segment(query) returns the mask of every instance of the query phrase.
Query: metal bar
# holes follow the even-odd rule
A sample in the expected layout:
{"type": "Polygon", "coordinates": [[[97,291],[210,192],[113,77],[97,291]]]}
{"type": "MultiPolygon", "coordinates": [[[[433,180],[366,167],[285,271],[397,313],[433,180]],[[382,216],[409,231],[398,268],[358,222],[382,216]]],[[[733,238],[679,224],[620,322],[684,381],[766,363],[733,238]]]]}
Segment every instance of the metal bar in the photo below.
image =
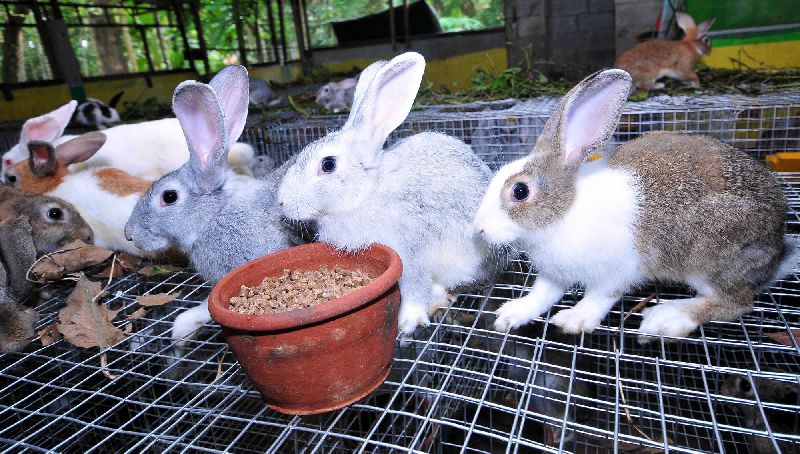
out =
{"type": "Polygon", "coordinates": [[[288,61],[287,46],[287,42],[286,35],[284,14],[283,5],[283,0],[277,0],[278,10],[278,16],[280,28],[281,45],[282,53],[282,59],[281,64],[285,65],[288,61]]]}
{"type": "Polygon", "coordinates": [[[389,16],[390,38],[393,53],[397,51],[396,34],[396,30],[395,13],[393,4],[393,0],[387,0],[389,16]]]}
{"type": "Polygon", "coordinates": [[[197,32],[197,38],[199,43],[202,60],[204,65],[205,73],[207,75],[211,73],[211,69],[208,56],[202,22],[200,18],[197,0],[189,0],[189,5],[197,32]]]}
{"type": "Polygon", "coordinates": [[[405,36],[406,48],[410,50],[412,46],[411,37],[410,21],[409,10],[409,0],[403,0],[403,12],[404,28],[405,36]]]}
{"type": "Polygon", "coordinates": [[[248,60],[244,32],[245,34],[240,4],[240,0],[232,0],[232,5],[238,48],[240,65],[248,66],[248,60]]]}
{"type": "Polygon", "coordinates": [[[280,55],[278,51],[278,41],[276,33],[276,29],[273,10],[273,4],[272,0],[265,0],[265,3],[267,11],[268,22],[270,34],[270,43],[273,50],[273,57],[274,61],[281,61],[280,55]]]}

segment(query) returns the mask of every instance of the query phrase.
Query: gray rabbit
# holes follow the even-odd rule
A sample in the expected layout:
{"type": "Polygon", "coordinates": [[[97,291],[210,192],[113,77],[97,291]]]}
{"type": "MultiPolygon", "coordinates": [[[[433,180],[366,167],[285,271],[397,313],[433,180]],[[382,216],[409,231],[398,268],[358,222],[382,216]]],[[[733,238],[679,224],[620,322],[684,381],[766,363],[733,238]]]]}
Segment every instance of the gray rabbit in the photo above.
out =
{"type": "Polygon", "coordinates": [[[521,243],[540,273],[529,295],[506,303],[497,312],[496,328],[506,330],[521,326],[543,313],[562,298],[566,289],[578,281],[586,286],[585,297],[572,308],[559,311],[551,320],[568,333],[592,332],[624,292],[650,279],[687,283],[699,293],[694,298],[666,301],[643,311],[640,341],[645,342],[658,335],[683,337],[710,320],[730,321],[752,310],[754,292],[797,265],[797,247],[784,240],[786,201],[779,184],[764,167],[742,152],[713,138],[654,132],[622,145],[605,159],[585,163],[591,151],[604,145],[615,130],[631,85],[631,76],[622,70],[604,70],[579,83],[563,98],[529,156],[508,164],[497,172],[476,216],[474,229],[494,244],[521,243]]]}
{"type": "Polygon", "coordinates": [[[359,78],[358,76],[352,78],[348,78],[337,82],[330,82],[324,85],[318,90],[316,98],[316,103],[326,109],[337,113],[343,110],[352,108],[354,95],[359,78]]]}
{"type": "Polygon", "coordinates": [[[358,250],[378,241],[396,250],[403,261],[404,270],[399,282],[402,298],[399,318],[400,332],[411,334],[418,325],[428,325],[431,306],[447,305],[447,292],[459,286],[483,281],[489,277],[498,263],[505,268],[505,255],[497,255],[472,232],[471,223],[482,193],[491,177],[491,170],[463,142],[439,133],[425,132],[403,139],[384,150],[385,140],[404,120],[410,111],[423,76],[425,61],[421,55],[409,51],[389,61],[380,61],[371,65],[361,74],[355,94],[354,107],[342,129],[331,133],[305,147],[282,181],[279,192],[279,200],[287,219],[315,220],[318,238],[345,250],[358,250]]]}
{"type": "Polygon", "coordinates": [[[26,279],[27,272],[38,256],[57,250],[69,242],[78,239],[88,242],[92,241],[92,231],[72,206],[66,202],[49,196],[29,195],[4,186],[0,186],[0,351],[5,352],[21,350],[34,335],[34,327],[39,315],[31,309],[23,307],[19,303],[25,299],[32,289],[32,283],[26,279]]]}
{"type": "MultiPolygon", "coordinates": [[[[186,253],[199,274],[213,283],[241,264],[291,245],[275,196],[281,176],[291,162],[275,170],[262,180],[234,174],[227,162],[228,151],[240,136],[246,122],[248,103],[248,78],[246,69],[241,66],[228,66],[218,73],[208,85],[194,81],[186,81],[178,85],[173,95],[173,109],[185,134],[190,153],[190,160],[180,168],[156,181],[136,206],[125,228],[125,236],[143,251],[158,251],[175,245],[186,253]]],[[[171,336],[177,339],[187,336],[210,319],[206,303],[189,310],[176,318],[171,336]]]]}

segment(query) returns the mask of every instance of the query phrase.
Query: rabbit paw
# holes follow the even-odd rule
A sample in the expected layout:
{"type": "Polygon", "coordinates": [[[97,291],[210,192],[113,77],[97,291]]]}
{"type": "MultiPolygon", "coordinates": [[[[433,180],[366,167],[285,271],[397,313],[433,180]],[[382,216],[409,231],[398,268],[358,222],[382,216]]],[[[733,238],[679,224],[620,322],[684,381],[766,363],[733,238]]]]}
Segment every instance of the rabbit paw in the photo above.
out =
{"type": "Polygon", "coordinates": [[[496,312],[497,318],[495,322],[495,330],[502,332],[506,332],[526,324],[548,309],[539,304],[527,297],[517,299],[508,301],[498,308],[496,312]]]}
{"type": "Polygon", "coordinates": [[[688,306],[696,303],[696,297],[691,299],[681,300],[664,301],[657,305],[646,309],[642,311],[643,318],[639,331],[643,334],[639,336],[639,343],[644,344],[654,340],[654,336],[686,337],[699,326],[699,325],[689,313],[684,309],[688,306]]]}
{"type": "Polygon", "coordinates": [[[422,306],[415,304],[401,304],[398,323],[399,327],[399,333],[403,336],[411,336],[418,326],[426,326],[430,324],[429,316],[424,306],[422,306]]]}
{"type": "Polygon", "coordinates": [[[172,336],[173,341],[179,341],[175,344],[182,347],[185,343],[185,339],[190,339],[196,336],[198,329],[206,323],[211,321],[210,313],[208,311],[207,303],[205,303],[187,310],[177,316],[175,319],[172,330],[172,336]]]}
{"type": "Polygon", "coordinates": [[[600,323],[604,317],[605,313],[598,314],[587,306],[581,307],[580,304],[570,309],[563,309],[551,317],[551,321],[565,332],[569,334],[578,334],[582,332],[591,333],[600,323]]]}

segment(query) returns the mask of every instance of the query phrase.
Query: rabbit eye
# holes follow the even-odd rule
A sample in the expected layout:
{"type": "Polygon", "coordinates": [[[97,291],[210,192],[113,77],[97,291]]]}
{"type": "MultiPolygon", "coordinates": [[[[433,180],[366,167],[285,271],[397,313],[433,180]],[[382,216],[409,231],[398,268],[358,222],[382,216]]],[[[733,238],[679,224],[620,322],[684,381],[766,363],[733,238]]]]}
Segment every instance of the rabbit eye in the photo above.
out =
{"type": "Polygon", "coordinates": [[[177,191],[173,190],[167,190],[162,193],[162,202],[166,205],[171,205],[175,203],[178,199],[178,196],[177,191]]]}
{"type": "Polygon", "coordinates": [[[13,184],[16,183],[17,178],[16,177],[15,175],[7,175],[7,179],[9,183],[13,184]]]}
{"type": "Polygon", "coordinates": [[[320,168],[323,173],[329,173],[333,172],[336,168],[336,161],[335,157],[329,156],[322,159],[321,163],[320,168]]]}
{"type": "Polygon", "coordinates": [[[746,379],[743,379],[739,380],[739,387],[740,391],[746,393],[750,391],[751,389],[751,385],[749,380],[745,378],[746,379]]]}
{"type": "Polygon", "coordinates": [[[63,219],[64,215],[63,210],[60,208],[50,208],[47,213],[48,220],[49,219],[55,221],[60,221],[63,219]]]}
{"type": "Polygon", "coordinates": [[[515,200],[521,201],[526,200],[529,195],[529,189],[527,184],[520,182],[514,184],[512,190],[512,194],[515,200]]]}

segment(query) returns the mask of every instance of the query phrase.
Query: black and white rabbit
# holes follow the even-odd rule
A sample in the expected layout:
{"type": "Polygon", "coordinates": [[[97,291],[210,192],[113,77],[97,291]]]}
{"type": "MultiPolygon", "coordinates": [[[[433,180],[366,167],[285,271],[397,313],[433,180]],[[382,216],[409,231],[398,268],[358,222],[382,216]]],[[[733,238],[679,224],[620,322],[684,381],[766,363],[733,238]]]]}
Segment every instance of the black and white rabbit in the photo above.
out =
{"type": "Polygon", "coordinates": [[[94,98],[87,98],[86,101],[78,105],[73,118],[74,122],[79,125],[94,128],[99,130],[103,130],[121,121],[119,114],[115,107],[125,92],[119,92],[106,104],[101,100],[94,98]]]}

